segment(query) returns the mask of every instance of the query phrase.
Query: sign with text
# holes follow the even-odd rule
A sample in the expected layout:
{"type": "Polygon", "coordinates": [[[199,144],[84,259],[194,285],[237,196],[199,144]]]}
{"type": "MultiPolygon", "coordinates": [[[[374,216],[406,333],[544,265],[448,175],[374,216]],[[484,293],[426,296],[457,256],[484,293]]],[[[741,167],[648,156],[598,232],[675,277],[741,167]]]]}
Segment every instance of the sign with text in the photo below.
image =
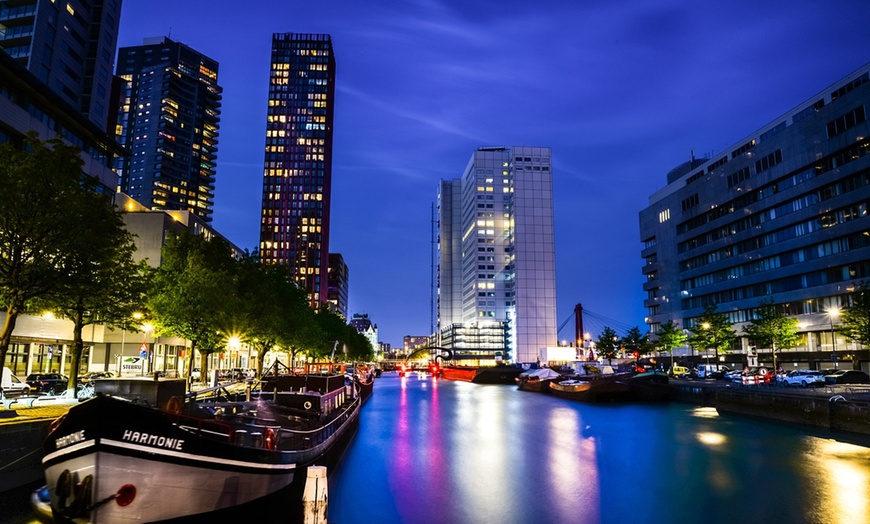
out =
{"type": "Polygon", "coordinates": [[[121,377],[128,376],[140,376],[143,374],[144,370],[145,359],[138,357],[125,357],[121,358],[120,373],[121,377]]]}

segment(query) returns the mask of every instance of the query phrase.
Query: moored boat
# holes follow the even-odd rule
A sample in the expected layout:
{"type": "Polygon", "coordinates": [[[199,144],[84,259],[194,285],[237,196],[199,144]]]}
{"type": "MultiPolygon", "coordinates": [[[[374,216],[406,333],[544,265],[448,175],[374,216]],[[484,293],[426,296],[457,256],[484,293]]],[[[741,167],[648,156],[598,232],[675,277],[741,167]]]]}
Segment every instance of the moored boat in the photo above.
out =
{"type": "Polygon", "coordinates": [[[572,379],[549,383],[550,392],[555,396],[572,400],[588,402],[607,402],[628,400],[630,396],[630,387],[627,380],[631,373],[614,373],[610,374],[593,374],[576,376],[572,379]]]}
{"type": "Polygon", "coordinates": [[[652,370],[634,375],[628,379],[633,399],[644,401],[663,401],[668,399],[670,390],[669,387],[669,376],[663,371],[652,370]]]}
{"type": "Polygon", "coordinates": [[[279,504],[290,521],[301,519],[305,468],[311,465],[332,465],[357,425],[362,400],[359,389],[352,383],[346,386],[343,375],[299,377],[307,386],[293,390],[247,391],[235,394],[221,387],[204,391],[213,396],[203,399],[161,395],[158,381],[153,397],[136,401],[102,393],[72,408],[54,424],[44,444],[43,466],[54,520],[78,522],[156,522],[169,520],[179,522],[240,517],[247,511],[279,504]]]}
{"type": "Polygon", "coordinates": [[[540,368],[520,373],[516,379],[519,390],[543,393],[550,393],[550,387],[549,386],[551,382],[560,382],[569,378],[549,368],[540,368]]]}

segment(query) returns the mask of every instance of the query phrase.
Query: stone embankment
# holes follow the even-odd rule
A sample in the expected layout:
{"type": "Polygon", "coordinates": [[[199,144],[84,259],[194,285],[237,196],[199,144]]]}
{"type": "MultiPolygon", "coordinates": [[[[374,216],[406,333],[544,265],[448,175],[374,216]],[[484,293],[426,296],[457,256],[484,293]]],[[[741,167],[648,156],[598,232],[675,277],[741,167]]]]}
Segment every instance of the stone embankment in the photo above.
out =
{"type": "Polygon", "coordinates": [[[848,385],[822,386],[813,388],[781,387],[770,385],[746,385],[729,383],[724,381],[700,380],[671,380],[671,400],[694,403],[715,407],[720,413],[735,414],[870,436],[870,385],[848,385]]]}

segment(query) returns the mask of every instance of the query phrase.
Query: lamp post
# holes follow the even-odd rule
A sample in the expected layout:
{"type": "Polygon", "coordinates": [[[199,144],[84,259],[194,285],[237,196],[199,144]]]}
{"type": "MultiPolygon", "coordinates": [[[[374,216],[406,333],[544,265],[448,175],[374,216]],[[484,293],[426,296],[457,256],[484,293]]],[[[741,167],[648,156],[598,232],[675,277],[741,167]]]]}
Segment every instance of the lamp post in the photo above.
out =
{"type": "Polygon", "coordinates": [[[834,323],[835,319],[840,315],[840,309],[836,307],[830,307],[827,311],[829,316],[831,325],[832,341],[832,350],[831,359],[834,364],[835,368],[839,368],[838,367],[836,352],[836,339],[834,323]]]}
{"type": "MultiPolygon", "coordinates": [[[[700,325],[705,332],[708,332],[711,326],[709,322],[704,322],[700,325]]],[[[705,353],[706,363],[709,370],[709,347],[705,347],[705,353]]],[[[709,333],[705,337],[707,344],[705,345],[709,346],[709,337],[708,339],[709,333]]]]}
{"type": "MultiPolygon", "coordinates": [[[[147,344],[147,339],[150,335],[154,328],[151,324],[147,323],[142,325],[141,329],[145,334],[145,338],[143,341],[143,345],[147,344]]],[[[142,366],[142,374],[144,377],[145,371],[145,365],[150,362],[153,351],[149,351],[145,350],[146,354],[144,358],[145,360],[142,366]]],[[[140,356],[141,358],[141,351],[140,356]]],[[[149,369],[150,372],[150,366],[149,369]]]]}

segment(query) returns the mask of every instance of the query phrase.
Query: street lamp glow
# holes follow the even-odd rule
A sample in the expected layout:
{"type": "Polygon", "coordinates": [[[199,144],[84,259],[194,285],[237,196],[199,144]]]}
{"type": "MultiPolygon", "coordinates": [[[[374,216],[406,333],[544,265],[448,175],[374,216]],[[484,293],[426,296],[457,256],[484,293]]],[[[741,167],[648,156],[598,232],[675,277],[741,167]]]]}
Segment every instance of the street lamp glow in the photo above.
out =
{"type": "Polygon", "coordinates": [[[837,307],[831,307],[827,309],[827,313],[831,318],[832,321],[836,320],[839,316],[841,310],[837,307]]]}
{"type": "Polygon", "coordinates": [[[154,327],[149,323],[147,323],[142,325],[141,330],[146,333],[149,333],[153,331],[154,329],[154,327]]]}
{"type": "Polygon", "coordinates": [[[709,322],[703,322],[701,325],[702,329],[707,330],[709,330],[711,326],[709,322]]]}
{"type": "Polygon", "coordinates": [[[144,315],[140,312],[134,312],[132,315],[133,319],[138,320],[142,319],[144,315]]]}

